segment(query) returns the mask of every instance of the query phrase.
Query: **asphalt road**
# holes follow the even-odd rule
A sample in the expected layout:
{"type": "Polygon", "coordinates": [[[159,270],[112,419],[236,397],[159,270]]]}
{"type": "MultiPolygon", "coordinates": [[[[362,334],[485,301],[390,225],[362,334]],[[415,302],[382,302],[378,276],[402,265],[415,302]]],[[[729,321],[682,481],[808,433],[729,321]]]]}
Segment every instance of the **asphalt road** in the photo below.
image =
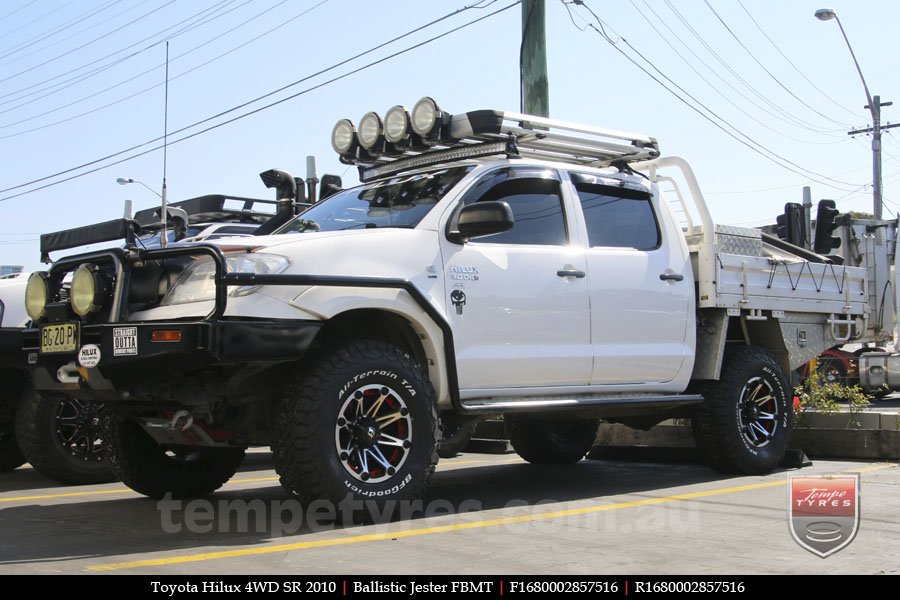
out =
{"type": "Polygon", "coordinates": [[[888,573],[900,573],[900,469],[897,464],[856,461],[817,461],[803,473],[861,473],[861,521],[857,538],[840,552],[823,560],[801,548],[789,534],[787,515],[787,470],[762,477],[727,477],[696,464],[587,460],[564,468],[526,465],[514,455],[467,454],[441,462],[421,511],[382,523],[336,525],[323,506],[306,515],[279,487],[268,453],[254,452],[234,479],[213,496],[188,503],[157,503],[116,484],[62,488],[26,467],[0,475],[0,574],[106,573],[181,574],[525,574],[888,573]]]}

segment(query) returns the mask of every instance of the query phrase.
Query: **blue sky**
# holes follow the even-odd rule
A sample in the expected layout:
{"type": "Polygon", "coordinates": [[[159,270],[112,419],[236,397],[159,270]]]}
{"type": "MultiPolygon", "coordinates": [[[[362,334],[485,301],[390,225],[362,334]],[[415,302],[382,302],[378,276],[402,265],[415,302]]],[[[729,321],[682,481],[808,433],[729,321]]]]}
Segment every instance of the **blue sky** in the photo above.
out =
{"type": "MultiPolygon", "coordinates": [[[[487,108],[519,110],[518,64],[521,10],[519,5],[395,57],[387,57],[509,5],[512,1],[485,2],[320,75],[316,73],[474,3],[478,0],[402,1],[308,0],[4,0],[0,14],[0,189],[11,188],[138,145],[136,153],[157,145],[139,146],[162,135],[165,40],[170,42],[169,131],[175,131],[309,76],[308,80],[245,108],[170,137],[170,141],[314,86],[320,86],[276,106],[168,147],[168,187],[171,201],[212,193],[272,198],[257,173],[275,166],[303,176],[307,154],[318,157],[319,172],[341,173],[348,184],[356,181],[355,171],[339,163],[328,142],[334,121],[401,104],[411,107],[422,95],[434,96],[450,113],[487,108]],[[383,62],[328,84],[329,80],[386,57],[383,62]]],[[[716,221],[753,226],[772,221],[787,201],[800,201],[802,185],[812,185],[814,199],[835,198],[842,210],[872,210],[870,137],[847,137],[846,131],[870,124],[863,88],[835,21],[820,22],[812,16],[821,3],[736,0],[586,0],[618,47],[636,58],[635,49],[677,85],[746,136],[801,168],[800,174],[786,170],[736,141],[654,82],[585,23],[597,23],[585,8],[546,0],[551,117],[609,128],[642,132],[658,138],[662,152],[688,158],[697,173],[716,221]]],[[[155,205],[159,199],[141,186],[117,186],[116,177],[133,177],[158,190],[162,174],[162,151],[154,152],[20,197],[8,197],[86,170],[0,193],[0,243],[0,263],[38,268],[37,234],[118,217],[127,198],[139,209],[155,205]]],[[[872,92],[899,105],[883,108],[883,122],[900,120],[897,53],[889,50],[890,28],[872,26],[899,22],[900,3],[835,1],[830,5],[840,16],[872,92]]],[[[885,215],[900,211],[900,127],[884,134],[885,215]]]]}

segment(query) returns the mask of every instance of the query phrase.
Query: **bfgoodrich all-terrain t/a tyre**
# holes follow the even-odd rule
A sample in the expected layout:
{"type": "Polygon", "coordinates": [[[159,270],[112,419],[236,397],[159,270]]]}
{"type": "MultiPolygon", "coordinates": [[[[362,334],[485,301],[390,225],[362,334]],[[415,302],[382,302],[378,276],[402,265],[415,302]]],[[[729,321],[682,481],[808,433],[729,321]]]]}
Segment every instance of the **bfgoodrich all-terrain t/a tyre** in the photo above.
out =
{"type": "Polygon", "coordinates": [[[364,340],[351,342],[329,350],[308,368],[300,370],[287,384],[280,404],[274,452],[275,466],[284,487],[307,503],[320,499],[339,503],[348,497],[360,501],[409,501],[421,498],[437,463],[440,432],[434,392],[421,367],[408,355],[394,346],[380,341],[364,340]]]}
{"type": "Polygon", "coordinates": [[[102,416],[102,405],[56,394],[37,393],[33,390],[21,397],[16,413],[16,436],[24,456],[36,471],[47,477],[69,485],[87,485],[114,481],[114,476],[102,458],[102,437],[99,430],[99,422],[102,416]]]}
{"type": "Polygon", "coordinates": [[[593,446],[596,438],[599,422],[595,419],[564,419],[517,415],[507,415],[504,417],[511,444],[518,455],[526,461],[536,464],[570,464],[581,460],[593,446]]]}
{"type": "Polygon", "coordinates": [[[242,462],[245,448],[193,447],[180,447],[167,450],[156,443],[137,422],[118,415],[108,414],[104,419],[104,452],[106,460],[115,476],[132,489],[147,496],[158,499],[170,494],[176,499],[199,497],[215,491],[232,477],[242,462]]]}
{"type": "Polygon", "coordinates": [[[728,353],[722,368],[720,380],[709,385],[705,391],[705,400],[693,420],[694,433],[698,446],[707,456],[713,468],[721,472],[751,474],[765,474],[777,467],[783,460],[789,443],[792,415],[787,383],[783,371],[771,354],[761,348],[745,346],[728,353]]]}

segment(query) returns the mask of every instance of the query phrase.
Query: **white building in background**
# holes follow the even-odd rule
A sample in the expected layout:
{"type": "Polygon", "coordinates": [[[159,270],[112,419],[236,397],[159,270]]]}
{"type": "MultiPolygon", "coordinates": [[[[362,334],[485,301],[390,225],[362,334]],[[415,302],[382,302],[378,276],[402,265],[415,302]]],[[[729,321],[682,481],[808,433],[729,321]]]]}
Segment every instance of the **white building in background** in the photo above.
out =
{"type": "Polygon", "coordinates": [[[24,267],[20,265],[0,265],[0,276],[8,275],[22,272],[24,267]]]}

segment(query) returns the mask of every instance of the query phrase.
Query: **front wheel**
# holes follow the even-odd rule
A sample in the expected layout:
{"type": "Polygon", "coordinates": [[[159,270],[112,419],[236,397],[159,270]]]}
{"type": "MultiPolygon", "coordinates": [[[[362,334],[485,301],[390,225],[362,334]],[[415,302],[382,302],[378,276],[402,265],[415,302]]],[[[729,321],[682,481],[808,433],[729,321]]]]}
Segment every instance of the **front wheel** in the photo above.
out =
{"type": "Polygon", "coordinates": [[[699,448],[705,453],[714,469],[726,473],[763,474],[770,472],[782,462],[788,447],[792,420],[792,413],[785,376],[773,356],[761,348],[744,346],[728,354],[723,365],[720,380],[710,384],[706,390],[704,402],[693,419],[694,434],[699,448]]]}
{"type": "Polygon", "coordinates": [[[332,350],[308,368],[297,373],[287,384],[280,404],[276,435],[275,466],[284,487],[305,502],[324,499],[337,504],[349,496],[356,500],[371,500],[377,502],[415,500],[421,498],[437,463],[440,432],[434,392],[421,367],[408,355],[392,345],[378,341],[355,341],[332,350]]]}
{"type": "Polygon", "coordinates": [[[526,461],[536,464],[570,464],[580,461],[594,445],[600,421],[593,419],[571,419],[545,418],[507,414],[504,418],[511,443],[517,454],[526,461]]]}
{"type": "Polygon", "coordinates": [[[115,414],[106,416],[104,426],[104,454],[111,471],[128,487],[151,498],[160,499],[169,494],[176,499],[199,497],[215,491],[232,477],[244,459],[245,448],[224,447],[175,447],[167,449],[157,444],[137,422],[115,414]]]}
{"type": "Polygon", "coordinates": [[[115,479],[108,466],[103,462],[102,451],[103,440],[99,430],[99,423],[104,410],[101,404],[60,395],[35,392],[22,397],[16,413],[16,433],[23,455],[39,473],[62,483],[72,485],[85,485],[109,482],[115,479]]]}

